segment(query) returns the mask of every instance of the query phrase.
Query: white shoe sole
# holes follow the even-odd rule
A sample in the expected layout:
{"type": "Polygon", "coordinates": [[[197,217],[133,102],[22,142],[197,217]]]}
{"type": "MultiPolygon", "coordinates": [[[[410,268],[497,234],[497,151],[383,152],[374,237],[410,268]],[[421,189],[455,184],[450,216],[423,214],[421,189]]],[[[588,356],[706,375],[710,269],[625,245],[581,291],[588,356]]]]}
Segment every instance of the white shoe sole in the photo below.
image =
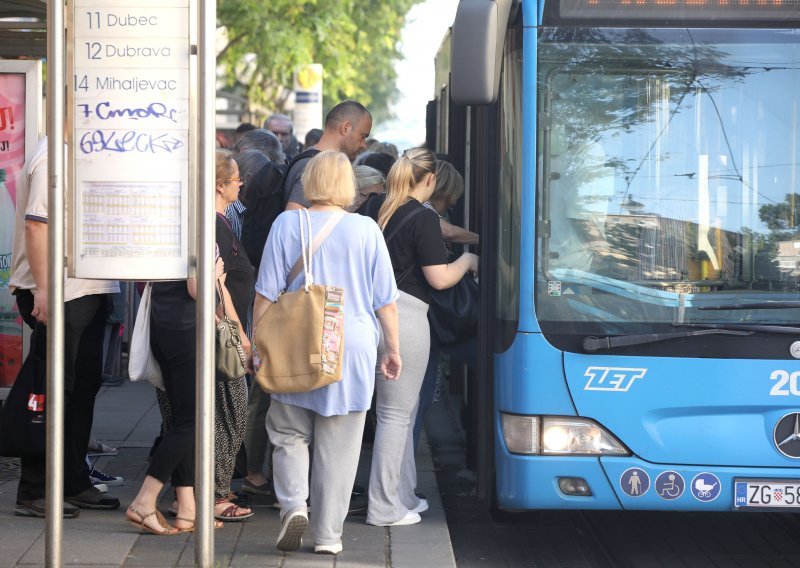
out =
{"type": "Polygon", "coordinates": [[[301,512],[295,511],[288,516],[284,521],[280,532],[277,539],[276,546],[279,550],[289,552],[298,550],[302,544],[302,537],[308,525],[308,517],[301,512]]]}
{"type": "Polygon", "coordinates": [[[103,484],[109,487],[118,487],[124,485],[124,479],[115,479],[107,481],[104,481],[97,478],[90,478],[90,481],[94,484],[103,484]]]}
{"type": "Polygon", "coordinates": [[[342,544],[338,543],[333,545],[315,545],[314,552],[317,554],[329,554],[334,555],[338,554],[342,552],[342,544]]]}
{"type": "Polygon", "coordinates": [[[404,517],[394,522],[388,523],[376,523],[367,521],[367,524],[370,524],[376,526],[392,527],[393,526],[404,526],[416,524],[421,522],[421,518],[418,513],[409,511],[404,517]]]}

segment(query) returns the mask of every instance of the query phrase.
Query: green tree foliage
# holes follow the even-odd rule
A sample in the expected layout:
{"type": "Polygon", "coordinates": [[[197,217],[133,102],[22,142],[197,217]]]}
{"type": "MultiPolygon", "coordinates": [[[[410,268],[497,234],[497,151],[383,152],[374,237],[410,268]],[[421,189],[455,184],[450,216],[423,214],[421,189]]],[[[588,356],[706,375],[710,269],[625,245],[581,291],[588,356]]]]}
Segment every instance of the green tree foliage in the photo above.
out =
{"type": "Polygon", "coordinates": [[[398,43],[408,9],[422,0],[219,0],[217,11],[221,37],[226,37],[217,61],[224,66],[227,84],[243,83],[250,101],[272,110],[283,110],[293,83],[293,72],[300,64],[321,63],[324,69],[324,105],[326,109],[343,99],[356,99],[369,107],[376,119],[386,116],[388,105],[396,93],[394,62],[399,59],[398,43]]]}

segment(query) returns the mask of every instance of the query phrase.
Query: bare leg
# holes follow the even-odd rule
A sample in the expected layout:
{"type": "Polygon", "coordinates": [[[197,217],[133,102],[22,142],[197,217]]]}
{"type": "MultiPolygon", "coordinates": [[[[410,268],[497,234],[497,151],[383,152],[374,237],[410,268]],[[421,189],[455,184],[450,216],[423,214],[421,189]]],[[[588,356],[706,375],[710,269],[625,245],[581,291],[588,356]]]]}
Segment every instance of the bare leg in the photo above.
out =
{"type": "Polygon", "coordinates": [[[158,496],[163,488],[164,484],[154,477],[147,475],[139,492],[129,507],[126,513],[127,518],[137,523],[143,523],[148,530],[157,533],[175,534],[179,531],[167,523],[163,526],[156,515],[149,514],[157,510],[157,502],[158,496]]]}

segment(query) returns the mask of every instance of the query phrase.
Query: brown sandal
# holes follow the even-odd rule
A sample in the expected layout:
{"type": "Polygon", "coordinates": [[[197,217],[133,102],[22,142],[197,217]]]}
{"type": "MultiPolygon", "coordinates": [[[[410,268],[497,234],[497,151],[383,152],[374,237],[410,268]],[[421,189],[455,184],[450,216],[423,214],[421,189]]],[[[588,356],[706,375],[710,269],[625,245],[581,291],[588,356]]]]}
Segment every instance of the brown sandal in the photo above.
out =
{"type": "MultiPolygon", "coordinates": [[[[181,517],[176,516],[175,519],[176,521],[180,521],[192,524],[187,528],[174,527],[181,533],[189,533],[194,532],[195,528],[195,519],[188,519],[181,517]]],[[[222,521],[214,520],[214,528],[217,529],[221,528],[225,525],[222,521]]]]}
{"type": "Polygon", "coordinates": [[[172,536],[180,533],[181,531],[170,525],[163,516],[160,511],[154,510],[149,513],[143,514],[139,512],[135,507],[129,506],[128,511],[139,517],[139,522],[126,515],[126,518],[129,523],[144,531],[157,536],[172,536]],[[159,531],[145,524],[145,522],[150,516],[154,516],[159,525],[163,530],[159,531]]]}
{"type": "Polygon", "coordinates": [[[216,519],[220,521],[237,522],[243,521],[253,516],[254,512],[248,508],[239,506],[232,503],[226,499],[217,499],[214,506],[226,504],[229,505],[220,513],[214,515],[216,519]],[[246,513],[242,512],[244,511],[249,511],[246,513]]]}

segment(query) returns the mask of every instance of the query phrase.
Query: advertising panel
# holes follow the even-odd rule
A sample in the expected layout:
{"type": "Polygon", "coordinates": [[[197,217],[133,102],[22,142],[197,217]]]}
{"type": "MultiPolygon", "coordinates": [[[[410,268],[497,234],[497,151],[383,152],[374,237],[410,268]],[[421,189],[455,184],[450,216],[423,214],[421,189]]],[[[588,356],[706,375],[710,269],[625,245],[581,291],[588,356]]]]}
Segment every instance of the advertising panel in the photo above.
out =
{"type": "Polygon", "coordinates": [[[16,193],[18,178],[24,166],[26,157],[32,150],[38,138],[41,101],[41,64],[37,61],[14,61],[0,60],[0,399],[14,382],[21,366],[23,357],[23,324],[17,308],[15,299],[8,288],[11,274],[13,235],[14,237],[16,193]]]}

